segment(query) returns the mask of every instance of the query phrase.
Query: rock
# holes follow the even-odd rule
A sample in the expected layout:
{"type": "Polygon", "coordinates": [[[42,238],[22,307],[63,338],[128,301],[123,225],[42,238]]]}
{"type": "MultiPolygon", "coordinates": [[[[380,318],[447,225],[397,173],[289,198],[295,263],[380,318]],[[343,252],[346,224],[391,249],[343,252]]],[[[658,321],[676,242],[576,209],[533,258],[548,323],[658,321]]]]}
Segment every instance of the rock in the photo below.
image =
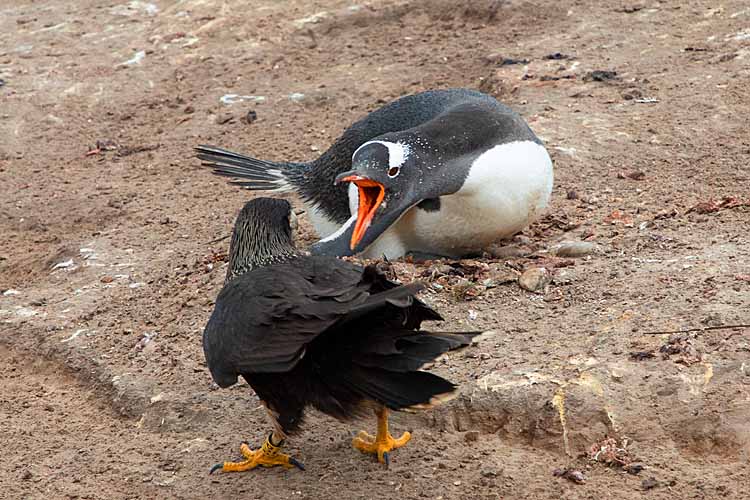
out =
{"type": "Polygon", "coordinates": [[[479,431],[474,430],[472,431],[467,431],[464,435],[464,440],[467,442],[474,442],[478,441],[479,437],[479,431]]]}
{"type": "Polygon", "coordinates": [[[536,292],[542,290],[550,283],[551,279],[550,273],[544,268],[529,268],[520,277],[518,281],[520,286],[527,291],[536,292]]]}
{"type": "Polygon", "coordinates": [[[655,358],[655,355],[653,351],[635,351],[630,353],[630,359],[633,361],[641,361],[655,358]]]}
{"type": "Polygon", "coordinates": [[[576,470],[571,470],[573,471],[568,471],[568,473],[564,476],[568,479],[578,484],[581,484],[585,482],[585,478],[584,474],[580,471],[576,470]]]}
{"type": "Polygon", "coordinates": [[[223,113],[218,115],[217,115],[215,120],[216,124],[222,125],[231,122],[234,118],[234,116],[230,113],[223,113]]]}
{"type": "Polygon", "coordinates": [[[489,63],[497,63],[502,62],[505,58],[503,54],[501,53],[492,53],[485,56],[484,60],[489,63]]]}
{"type": "Polygon", "coordinates": [[[491,53],[484,57],[485,62],[492,64],[495,64],[499,66],[521,64],[528,64],[530,60],[522,58],[510,58],[506,57],[501,53],[491,53]]]}
{"type": "Polygon", "coordinates": [[[533,240],[529,237],[525,235],[521,234],[517,234],[519,235],[514,236],[513,241],[518,244],[522,245],[529,246],[533,244],[533,240]]]}
{"type": "Polygon", "coordinates": [[[642,488],[645,490],[649,490],[657,487],[660,486],[660,482],[655,479],[656,478],[650,477],[652,478],[644,479],[642,482],[642,488]]]}
{"type": "Polygon", "coordinates": [[[476,283],[466,279],[463,279],[455,284],[452,289],[452,294],[456,300],[470,300],[482,294],[484,290],[482,286],[476,283]]]}
{"type": "Polygon", "coordinates": [[[717,312],[710,312],[705,318],[701,320],[701,323],[707,326],[711,327],[722,326],[724,322],[721,315],[717,312]]]}
{"type": "Polygon", "coordinates": [[[626,89],[622,94],[623,99],[628,100],[633,100],[638,99],[643,97],[642,93],[639,89],[635,88],[629,88],[631,89],[626,89]]]}
{"type": "Polygon", "coordinates": [[[623,471],[624,469],[628,474],[635,475],[639,474],[645,467],[643,464],[639,463],[632,463],[623,467],[623,471]]]}
{"type": "Polygon", "coordinates": [[[597,249],[597,245],[591,242],[579,241],[566,241],[560,243],[552,248],[553,255],[564,258],[573,258],[582,257],[594,253],[597,249]]]}
{"type": "Polygon", "coordinates": [[[630,173],[629,174],[628,172],[627,177],[634,180],[641,180],[645,179],[646,175],[644,172],[640,171],[635,171],[630,173]]]}
{"type": "Polygon", "coordinates": [[[257,120],[257,112],[253,110],[249,110],[245,117],[245,119],[246,123],[251,124],[257,120]]]}
{"type": "Polygon", "coordinates": [[[586,74],[583,79],[585,81],[591,81],[604,82],[618,78],[617,77],[617,71],[599,70],[595,70],[586,74]]]}
{"type": "Polygon", "coordinates": [[[488,252],[493,258],[500,259],[508,259],[524,257],[530,253],[516,246],[512,245],[507,246],[494,246],[489,249],[488,252]]]}
{"type": "Polygon", "coordinates": [[[558,469],[553,470],[553,476],[558,477],[562,477],[567,479],[573,482],[578,484],[582,484],[585,482],[585,478],[584,474],[580,471],[571,469],[558,469]]]}

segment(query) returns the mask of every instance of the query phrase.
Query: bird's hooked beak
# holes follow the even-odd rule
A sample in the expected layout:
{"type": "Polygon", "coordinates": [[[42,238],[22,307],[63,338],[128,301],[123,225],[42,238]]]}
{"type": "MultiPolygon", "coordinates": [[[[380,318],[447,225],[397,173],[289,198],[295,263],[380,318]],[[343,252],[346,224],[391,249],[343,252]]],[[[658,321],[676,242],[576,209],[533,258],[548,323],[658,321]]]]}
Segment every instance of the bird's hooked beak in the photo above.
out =
{"type": "Polygon", "coordinates": [[[359,203],[357,218],[350,242],[350,248],[353,252],[363,238],[367,230],[370,226],[377,210],[381,205],[385,196],[385,188],[383,184],[368,178],[355,171],[343,172],[335,178],[336,186],[342,182],[352,182],[357,186],[359,195],[358,197],[359,203]]]}

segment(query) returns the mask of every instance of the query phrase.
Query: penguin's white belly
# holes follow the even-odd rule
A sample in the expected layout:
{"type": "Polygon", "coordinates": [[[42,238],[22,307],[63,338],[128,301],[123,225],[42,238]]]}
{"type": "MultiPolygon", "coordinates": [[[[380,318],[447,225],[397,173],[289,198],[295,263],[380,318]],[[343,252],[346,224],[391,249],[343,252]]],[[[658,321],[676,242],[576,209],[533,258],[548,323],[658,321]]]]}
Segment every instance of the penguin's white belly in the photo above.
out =
{"type": "Polygon", "coordinates": [[[367,258],[397,258],[409,252],[417,252],[455,257],[484,250],[493,242],[513,235],[535,220],[548,205],[553,185],[553,166],[547,151],[542,145],[529,141],[521,141],[499,145],[487,151],[475,160],[461,189],[455,193],[440,197],[440,209],[436,211],[427,211],[414,207],[407,212],[362,254],[367,258]]]}
{"type": "Polygon", "coordinates": [[[306,202],[305,207],[313,227],[321,239],[325,238],[337,231],[341,225],[329,219],[316,205],[306,202]]]}

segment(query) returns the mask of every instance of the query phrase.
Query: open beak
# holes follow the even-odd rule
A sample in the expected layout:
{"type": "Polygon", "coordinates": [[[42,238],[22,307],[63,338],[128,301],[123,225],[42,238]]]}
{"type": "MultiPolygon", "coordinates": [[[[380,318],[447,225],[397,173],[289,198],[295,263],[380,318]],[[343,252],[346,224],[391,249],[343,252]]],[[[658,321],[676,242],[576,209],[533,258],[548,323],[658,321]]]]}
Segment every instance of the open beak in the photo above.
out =
{"type": "Polygon", "coordinates": [[[385,187],[380,183],[360,175],[348,172],[337,177],[335,183],[346,182],[352,182],[357,186],[359,195],[358,197],[359,203],[357,219],[355,225],[350,242],[350,249],[354,250],[357,246],[364,236],[385,196],[385,187]]]}

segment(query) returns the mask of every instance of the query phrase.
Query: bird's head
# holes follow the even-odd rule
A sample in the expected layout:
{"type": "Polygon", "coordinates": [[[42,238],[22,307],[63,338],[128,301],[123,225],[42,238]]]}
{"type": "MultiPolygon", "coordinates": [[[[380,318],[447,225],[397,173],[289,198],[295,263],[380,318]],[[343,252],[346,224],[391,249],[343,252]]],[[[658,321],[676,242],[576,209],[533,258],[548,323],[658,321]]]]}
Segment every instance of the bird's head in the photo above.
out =
{"type": "Polygon", "coordinates": [[[227,281],[256,267],[282,261],[298,254],[294,243],[293,232],[297,225],[297,217],[290,204],[287,200],[272,198],[257,198],[247,202],[240,212],[236,220],[232,234],[229,252],[229,263],[227,273],[227,281]]]}
{"type": "MultiPolygon", "coordinates": [[[[439,165],[424,164],[421,156],[419,138],[400,136],[389,141],[387,135],[378,139],[367,142],[356,150],[352,158],[352,169],[337,176],[336,183],[349,182],[357,189],[356,207],[351,207],[353,214],[356,210],[357,217],[349,242],[349,249],[354,253],[362,251],[372,243],[410,208],[424,200],[433,196],[433,183],[425,181],[425,172],[439,165]]],[[[355,197],[350,196],[350,202],[355,197]]]]}

